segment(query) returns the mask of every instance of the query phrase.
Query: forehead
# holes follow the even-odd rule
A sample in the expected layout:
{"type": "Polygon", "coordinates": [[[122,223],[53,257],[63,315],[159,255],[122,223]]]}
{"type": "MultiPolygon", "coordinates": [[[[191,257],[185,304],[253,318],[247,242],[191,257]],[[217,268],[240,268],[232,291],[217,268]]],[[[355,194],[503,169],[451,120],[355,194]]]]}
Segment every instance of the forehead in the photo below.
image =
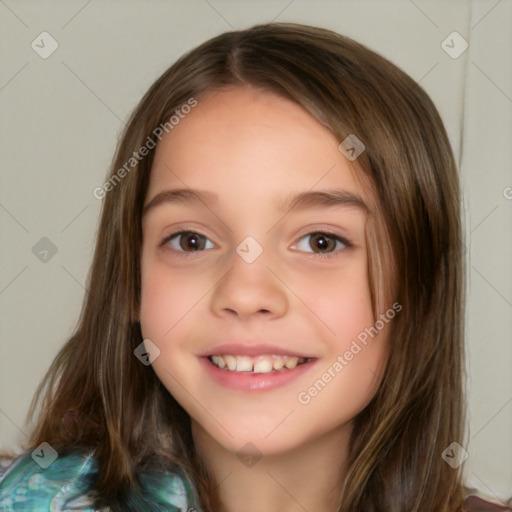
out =
{"type": "Polygon", "coordinates": [[[315,187],[324,188],[331,186],[364,195],[355,178],[358,168],[338,150],[339,142],[333,133],[299,105],[276,94],[244,86],[225,89],[211,93],[199,100],[197,106],[188,114],[158,143],[151,173],[148,198],[168,187],[189,187],[210,190],[220,195],[246,194],[247,199],[264,194],[268,197],[290,192],[303,192],[315,187]]]}

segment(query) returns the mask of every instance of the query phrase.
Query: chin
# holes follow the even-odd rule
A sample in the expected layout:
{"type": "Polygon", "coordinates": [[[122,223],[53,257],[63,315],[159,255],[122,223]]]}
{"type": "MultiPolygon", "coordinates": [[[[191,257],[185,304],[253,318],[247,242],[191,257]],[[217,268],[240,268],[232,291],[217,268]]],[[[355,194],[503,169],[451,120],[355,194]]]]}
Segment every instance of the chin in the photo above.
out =
{"type": "Polygon", "coordinates": [[[263,427],[260,419],[259,426],[239,422],[235,424],[225,423],[222,428],[217,425],[206,424],[202,426],[193,421],[193,429],[194,438],[199,435],[202,443],[216,444],[218,448],[234,454],[241,460],[246,456],[260,457],[265,456],[277,456],[292,452],[296,449],[303,447],[308,443],[308,438],[303,430],[286,428],[284,424],[280,425],[285,415],[276,420],[274,417],[268,424],[273,426],[268,428],[265,421],[263,427]]]}

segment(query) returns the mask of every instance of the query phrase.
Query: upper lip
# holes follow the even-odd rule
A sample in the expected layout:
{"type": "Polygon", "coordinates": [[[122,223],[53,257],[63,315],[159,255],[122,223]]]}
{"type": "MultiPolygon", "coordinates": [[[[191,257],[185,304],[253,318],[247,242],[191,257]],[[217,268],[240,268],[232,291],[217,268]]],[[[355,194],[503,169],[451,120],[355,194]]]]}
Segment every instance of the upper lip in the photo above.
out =
{"type": "Polygon", "coordinates": [[[278,345],[264,344],[234,343],[227,343],[223,344],[217,345],[198,355],[205,357],[216,355],[230,355],[247,356],[274,355],[289,356],[303,358],[312,358],[314,357],[290,349],[277,346],[278,345]]]}

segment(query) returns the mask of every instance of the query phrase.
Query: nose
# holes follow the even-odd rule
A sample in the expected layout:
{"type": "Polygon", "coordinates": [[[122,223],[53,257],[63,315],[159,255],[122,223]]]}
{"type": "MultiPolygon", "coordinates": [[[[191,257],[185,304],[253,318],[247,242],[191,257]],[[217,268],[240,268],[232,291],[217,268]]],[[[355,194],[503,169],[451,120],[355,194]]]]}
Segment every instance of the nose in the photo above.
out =
{"type": "Polygon", "coordinates": [[[211,296],[211,307],[215,315],[225,317],[235,317],[241,320],[247,320],[254,317],[271,319],[283,316],[289,307],[288,297],[284,285],[268,267],[269,259],[264,251],[256,260],[250,263],[244,260],[238,253],[234,252],[230,262],[231,266],[225,275],[216,285],[211,296]]]}

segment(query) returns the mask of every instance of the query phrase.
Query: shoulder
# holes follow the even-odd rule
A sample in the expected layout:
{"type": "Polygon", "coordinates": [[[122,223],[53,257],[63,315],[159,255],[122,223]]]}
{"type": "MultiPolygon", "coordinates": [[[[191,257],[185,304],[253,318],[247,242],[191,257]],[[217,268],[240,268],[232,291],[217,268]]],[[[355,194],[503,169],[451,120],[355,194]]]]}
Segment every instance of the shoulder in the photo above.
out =
{"type": "MultiPolygon", "coordinates": [[[[0,508],[3,512],[40,511],[48,511],[57,512],[70,511],[99,512],[94,506],[92,486],[98,470],[93,451],[87,454],[75,453],[59,456],[44,468],[30,451],[19,455],[8,467],[5,460],[0,460],[0,508]]],[[[175,468],[172,473],[159,474],[145,473],[140,476],[142,491],[131,491],[122,510],[142,510],[153,511],[168,510],[174,512],[187,512],[194,504],[194,495],[187,478],[181,469],[175,468]]]]}
{"type": "Polygon", "coordinates": [[[493,502],[476,495],[472,494],[465,499],[463,506],[463,512],[508,512],[512,511],[512,509],[508,506],[493,502]]]}

